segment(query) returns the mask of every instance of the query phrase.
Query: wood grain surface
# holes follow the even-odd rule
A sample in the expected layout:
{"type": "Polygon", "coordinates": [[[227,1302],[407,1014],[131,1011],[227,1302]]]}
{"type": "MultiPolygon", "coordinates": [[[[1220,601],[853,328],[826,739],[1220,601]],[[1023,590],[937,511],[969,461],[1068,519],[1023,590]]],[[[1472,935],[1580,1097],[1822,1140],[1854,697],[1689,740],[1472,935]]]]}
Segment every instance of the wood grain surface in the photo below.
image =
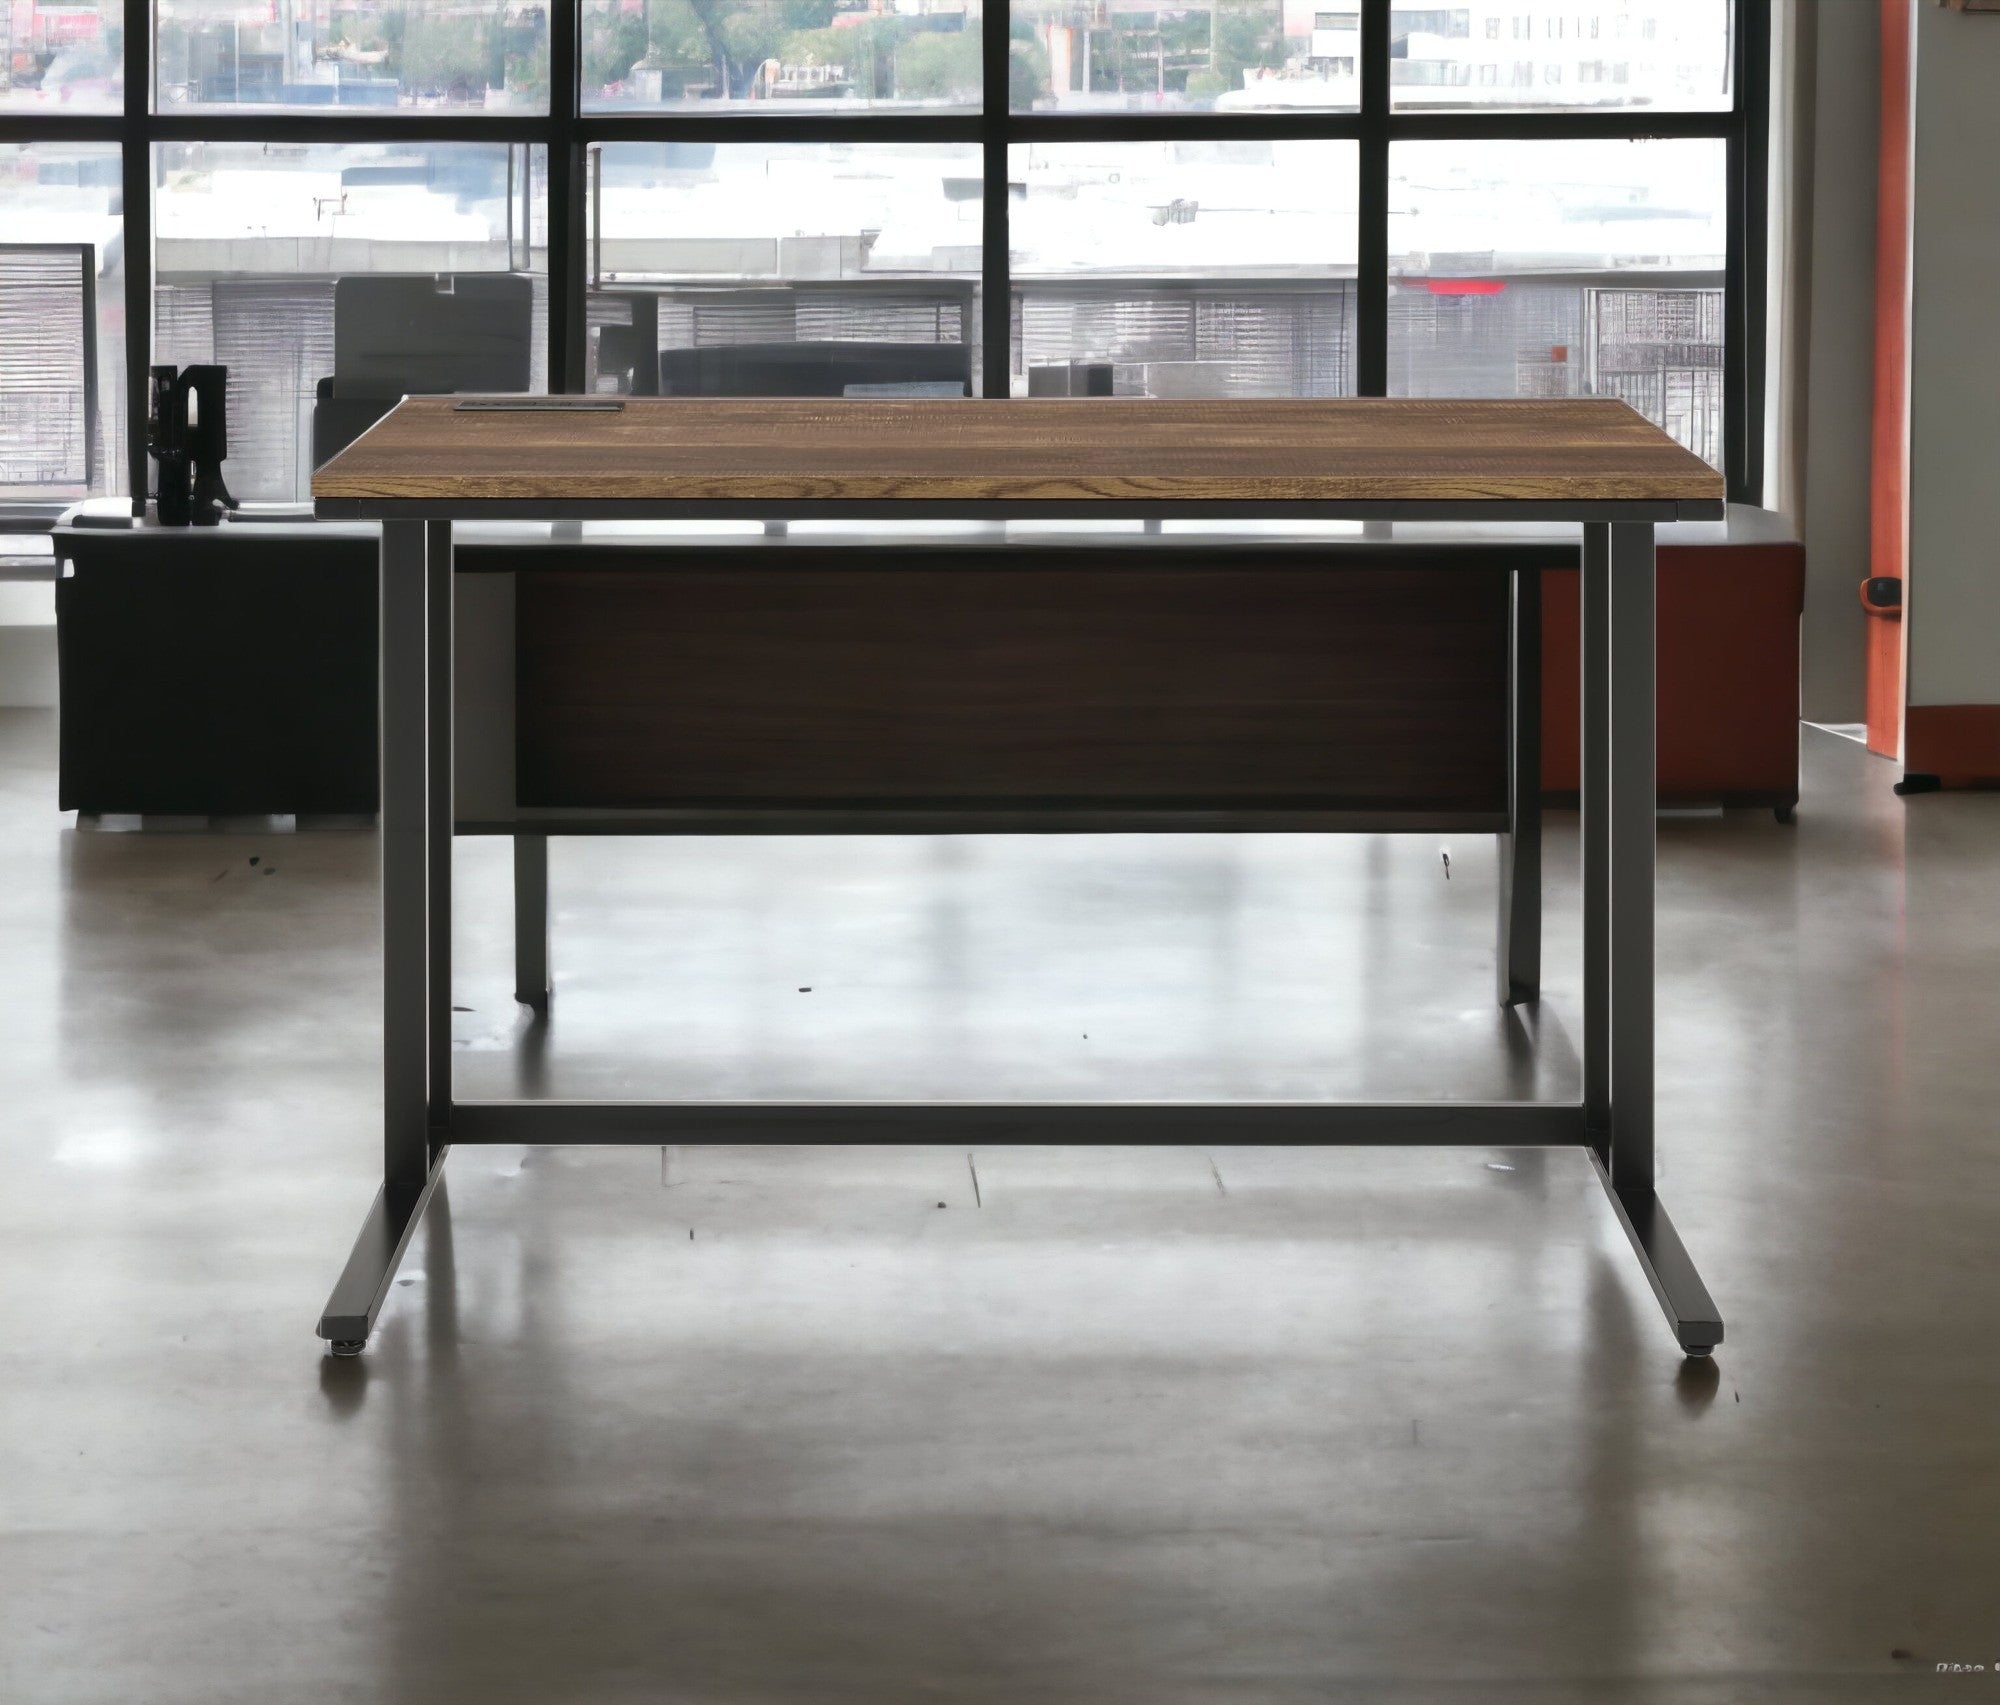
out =
{"type": "Polygon", "coordinates": [[[618,413],[460,412],[450,397],[410,398],[313,477],[315,499],[751,501],[923,499],[953,500],[1722,502],[1723,477],[1623,403],[1610,399],[1453,401],[1412,399],[1169,401],[1138,399],[889,400],[626,399],[618,413]]]}
{"type": "Polygon", "coordinates": [[[969,563],[933,573],[895,569],[859,551],[779,564],[779,554],[679,551],[657,568],[524,570],[516,587],[517,801],[525,807],[605,809],[787,804],[1287,807],[1468,812],[1504,811],[1507,767],[1508,579],[1506,570],[1248,566],[1229,553],[1190,553],[1170,566],[1121,567],[1100,553],[1054,553],[1035,573],[969,563]]]}

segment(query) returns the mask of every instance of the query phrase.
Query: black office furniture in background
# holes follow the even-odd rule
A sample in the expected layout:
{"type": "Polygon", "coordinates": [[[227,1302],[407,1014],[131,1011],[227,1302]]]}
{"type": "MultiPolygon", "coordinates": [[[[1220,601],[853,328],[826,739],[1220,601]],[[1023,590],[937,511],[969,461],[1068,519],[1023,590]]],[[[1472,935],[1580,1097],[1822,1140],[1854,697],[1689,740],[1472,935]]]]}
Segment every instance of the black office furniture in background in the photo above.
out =
{"type": "Polygon", "coordinates": [[[1028,368],[1028,393],[1030,397],[1107,397],[1114,394],[1115,372],[1110,362],[1065,362],[1033,365],[1028,368]]]}
{"type": "Polygon", "coordinates": [[[715,397],[835,397],[902,394],[971,396],[970,345],[947,343],[831,342],[738,344],[662,351],[659,356],[659,395],[715,397]]]}
{"type": "Polygon", "coordinates": [[[373,527],[227,522],[199,532],[145,526],[106,528],[64,525],[55,534],[60,692],[60,808],[82,812],[178,815],[373,814],[377,801],[377,544],[373,527]]]}
{"type": "Polygon", "coordinates": [[[449,276],[363,275],[339,279],[335,287],[335,373],[319,381],[313,419],[313,461],[317,467],[366,431],[405,395],[527,391],[532,383],[533,283],[520,274],[461,274],[449,276]]]}
{"type": "Polygon", "coordinates": [[[805,280],[737,287],[593,278],[590,310],[592,346],[587,389],[639,395],[825,396],[889,394],[971,395],[978,379],[975,285],[965,278],[805,280]]]}

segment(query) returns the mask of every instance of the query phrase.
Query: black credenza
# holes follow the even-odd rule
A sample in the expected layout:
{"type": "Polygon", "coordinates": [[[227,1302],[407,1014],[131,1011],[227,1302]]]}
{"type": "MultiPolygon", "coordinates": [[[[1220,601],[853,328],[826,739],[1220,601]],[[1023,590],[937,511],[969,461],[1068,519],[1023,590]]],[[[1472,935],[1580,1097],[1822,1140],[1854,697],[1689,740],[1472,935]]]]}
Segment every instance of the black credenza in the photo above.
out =
{"type": "Polygon", "coordinates": [[[201,529],[63,527],[56,534],[60,705],[60,806],[82,812],[192,815],[373,814],[377,807],[377,548],[374,528],[249,523],[201,529]]]}

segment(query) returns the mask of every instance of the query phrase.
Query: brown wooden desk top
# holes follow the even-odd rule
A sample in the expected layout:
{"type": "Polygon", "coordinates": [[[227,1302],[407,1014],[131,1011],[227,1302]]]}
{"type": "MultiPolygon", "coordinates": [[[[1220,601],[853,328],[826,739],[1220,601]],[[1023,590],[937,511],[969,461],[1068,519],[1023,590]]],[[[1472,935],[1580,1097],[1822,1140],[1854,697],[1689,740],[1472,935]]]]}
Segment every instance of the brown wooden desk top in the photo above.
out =
{"type": "Polygon", "coordinates": [[[1719,514],[1723,477],[1620,401],[1608,400],[894,400],[623,399],[619,412],[473,412],[448,397],[410,398],[313,476],[313,497],[323,500],[618,502],[860,500],[1418,503],[1695,503],[1719,514]]]}

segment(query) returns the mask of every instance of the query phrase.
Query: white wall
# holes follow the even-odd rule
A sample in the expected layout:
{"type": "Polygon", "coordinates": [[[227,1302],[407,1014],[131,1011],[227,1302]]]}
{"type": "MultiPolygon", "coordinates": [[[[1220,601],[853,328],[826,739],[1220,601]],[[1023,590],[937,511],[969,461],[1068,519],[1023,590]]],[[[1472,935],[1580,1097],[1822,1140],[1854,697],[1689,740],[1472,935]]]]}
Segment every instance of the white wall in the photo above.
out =
{"type": "Polygon", "coordinates": [[[1874,254],[1880,70],[1878,8],[1865,0],[1803,0],[1796,11],[1801,103],[1795,133],[1812,166],[1795,229],[1795,302],[1805,302],[1803,400],[1793,418],[1803,429],[1803,479],[1790,508],[1806,543],[1808,579],[1802,637],[1802,714],[1811,721],[1856,723],[1864,717],[1866,633],[1857,588],[1869,572],[1870,446],[1873,391],[1874,254]]]}
{"type": "Polygon", "coordinates": [[[1925,4],[1917,8],[1911,393],[1911,526],[1908,601],[1908,701],[1914,705],[2000,703],[2000,16],[1962,13],[1925,4]]]}
{"type": "Polygon", "coordinates": [[[53,583],[0,581],[0,708],[48,707],[56,704],[57,673],[53,583]]]}
{"type": "Polygon", "coordinates": [[[1772,6],[1769,164],[1767,185],[1769,234],[1766,275],[1766,392],[1763,453],[1764,485],[1761,503],[1797,524],[1804,481],[1804,371],[1809,313],[1811,157],[1812,86],[1809,61],[1800,65],[1815,35],[1809,6],[1799,0],[1775,0],[1772,6]]]}

